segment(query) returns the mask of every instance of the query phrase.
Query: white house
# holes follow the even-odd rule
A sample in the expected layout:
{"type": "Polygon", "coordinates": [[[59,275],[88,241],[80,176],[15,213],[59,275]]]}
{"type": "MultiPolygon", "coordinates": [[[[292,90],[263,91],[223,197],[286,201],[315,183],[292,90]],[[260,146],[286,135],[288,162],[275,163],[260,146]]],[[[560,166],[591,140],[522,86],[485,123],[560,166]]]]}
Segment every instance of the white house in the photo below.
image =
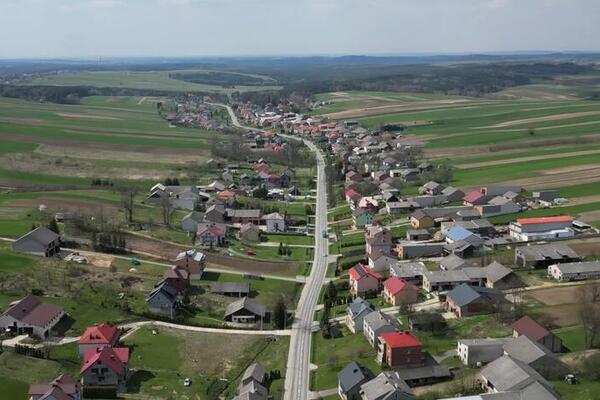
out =
{"type": "Polygon", "coordinates": [[[276,212],[269,214],[262,217],[266,224],[266,232],[271,233],[280,233],[286,231],[285,218],[280,214],[276,212]]]}

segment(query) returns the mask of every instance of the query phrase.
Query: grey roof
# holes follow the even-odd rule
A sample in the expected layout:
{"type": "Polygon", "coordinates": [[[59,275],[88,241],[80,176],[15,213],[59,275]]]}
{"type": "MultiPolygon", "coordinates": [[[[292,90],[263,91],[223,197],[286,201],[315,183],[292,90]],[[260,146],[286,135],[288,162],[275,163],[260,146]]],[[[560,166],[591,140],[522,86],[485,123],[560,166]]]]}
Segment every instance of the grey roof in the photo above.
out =
{"type": "Polygon", "coordinates": [[[260,218],[261,214],[261,210],[259,209],[226,209],[226,215],[231,218],[260,218]]]}
{"type": "Polygon", "coordinates": [[[201,222],[203,219],[203,214],[194,210],[183,217],[182,220],[186,220],[190,219],[196,222],[201,222]]]}
{"type": "Polygon", "coordinates": [[[518,247],[516,250],[524,256],[527,260],[542,261],[549,259],[556,260],[564,258],[580,258],[579,255],[568,246],[560,243],[554,243],[550,244],[534,245],[518,247]]]}
{"type": "Polygon", "coordinates": [[[242,376],[242,381],[246,381],[248,379],[252,379],[262,384],[265,380],[266,370],[262,365],[257,363],[253,363],[245,370],[242,376]]]}
{"type": "Polygon", "coordinates": [[[368,314],[364,317],[364,323],[368,325],[374,332],[376,337],[377,337],[379,333],[390,332],[396,331],[396,329],[393,325],[388,317],[379,311],[375,311],[368,314]]]}
{"type": "Polygon", "coordinates": [[[558,362],[558,358],[549,350],[541,344],[534,341],[523,335],[516,338],[512,341],[504,346],[505,353],[513,358],[529,365],[541,358],[546,357],[554,359],[558,362]]]}
{"type": "Polygon", "coordinates": [[[587,273],[600,272],[600,261],[589,261],[585,262],[564,263],[556,264],[555,267],[559,269],[563,274],[572,274],[587,273]]]}
{"type": "Polygon", "coordinates": [[[337,374],[339,385],[343,392],[347,393],[354,388],[359,385],[372,378],[372,374],[371,371],[364,367],[353,361],[352,361],[337,374]]]}
{"type": "Polygon", "coordinates": [[[195,261],[199,262],[203,261],[206,257],[203,253],[198,251],[194,249],[191,249],[184,252],[180,252],[177,256],[175,260],[178,261],[188,257],[194,260],[195,261]]]}
{"type": "Polygon", "coordinates": [[[362,385],[360,392],[363,400],[413,400],[417,397],[414,396],[412,391],[396,371],[384,371],[372,380],[362,385]]]}
{"type": "Polygon", "coordinates": [[[264,317],[266,313],[266,307],[262,304],[258,302],[247,297],[241,299],[233,302],[229,304],[226,308],[225,312],[225,316],[231,315],[234,313],[243,309],[247,309],[249,311],[253,314],[262,317],[264,317]]]}
{"type": "Polygon", "coordinates": [[[258,397],[254,396],[249,398],[263,399],[266,400],[268,397],[268,389],[261,384],[255,380],[251,380],[245,385],[240,384],[237,390],[238,396],[248,393],[260,396],[258,397]]]}
{"type": "Polygon", "coordinates": [[[465,306],[477,300],[482,299],[485,301],[491,301],[495,299],[499,299],[501,296],[500,292],[496,290],[483,287],[476,287],[463,283],[448,292],[447,297],[451,299],[455,305],[460,307],[465,306]]]}
{"type": "Polygon", "coordinates": [[[34,241],[44,246],[46,246],[59,238],[58,234],[44,226],[40,226],[19,238],[15,242],[15,243],[28,240],[34,241]]]}
{"type": "Polygon", "coordinates": [[[423,275],[427,270],[426,266],[421,262],[416,262],[400,263],[400,262],[391,266],[390,269],[391,274],[400,278],[411,278],[423,275]]]}
{"type": "Polygon", "coordinates": [[[177,298],[177,290],[170,284],[167,281],[163,280],[151,290],[146,301],[148,301],[157,295],[161,294],[172,303],[175,303],[177,298]]]}
{"type": "Polygon", "coordinates": [[[348,306],[348,310],[350,311],[350,314],[353,319],[355,318],[364,312],[371,312],[374,310],[373,309],[369,303],[365,300],[360,297],[357,297],[356,299],[351,302],[348,306]]]}
{"type": "Polygon", "coordinates": [[[495,261],[483,268],[486,270],[486,276],[487,280],[493,283],[497,282],[503,279],[514,272],[512,270],[499,263],[495,261]]]}
{"type": "Polygon", "coordinates": [[[453,271],[428,271],[424,274],[429,282],[433,283],[442,282],[468,282],[472,279],[462,270],[455,270],[453,271]]]}
{"type": "MultiPolygon", "coordinates": [[[[516,360],[509,356],[503,356],[493,361],[481,370],[481,376],[493,385],[496,390],[501,391],[520,391],[525,389],[529,386],[537,383],[541,385],[541,389],[547,390],[551,393],[553,393],[550,383],[532,368],[520,361],[516,360]]],[[[536,399],[550,399],[553,397],[533,397],[536,399]]],[[[536,384],[534,388],[536,393],[540,388],[536,384]]]]}
{"type": "Polygon", "coordinates": [[[211,292],[216,293],[237,293],[248,294],[250,291],[250,286],[248,283],[238,282],[215,282],[211,284],[211,292]]]}
{"type": "Polygon", "coordinates": [[[443,258],[440,262],[440,268],[450,271],[464,268],[465,267],[472,267],[473,264],[454,254],[452,254],[443,258]]]}

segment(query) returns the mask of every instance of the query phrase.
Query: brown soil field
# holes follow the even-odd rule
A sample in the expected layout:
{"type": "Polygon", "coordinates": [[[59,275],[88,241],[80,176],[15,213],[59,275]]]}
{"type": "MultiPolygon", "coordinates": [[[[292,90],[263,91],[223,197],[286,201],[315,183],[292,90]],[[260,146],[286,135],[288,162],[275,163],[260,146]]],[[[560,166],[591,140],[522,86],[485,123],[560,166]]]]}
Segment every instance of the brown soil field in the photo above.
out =
{"type": "Polygon", "coordinates": [[[541,324],[550,328],[556,328],[572,326],[579,324],[578,308],[577,304],[568,304],[566,305],[560,305],[547,307],[539,311],[539,316],[537,319],[541,324]]]}
{"type": "MultiPolygon", "coordinates": [[[[600,211],[592,211],[590,212],[586,212],[581,214],[580,218],[583,222],[590,223],[596,222],[600,221],[600,211]]],[[[597,253],[600,253],[600,244],[597,245],[599,252],[597,253]]]]}
{"type": "Polygon", "coordinates": [[[28,208],[36,208],[43,205],[54,211],[72,211],[70,212],[80,211],[90,213],[102,210],[106,213],[115,213],[119,211],[118,207],[106,203],[87,200],[82,200],[53,197],[42,197],[35,199],[18,199],[8,201],[9,206],[28,208]]]}
{"type": "Polygon", "coordinates": [[[479,128],[499,128],[517,125],[532,123],[552,121],[575,118],[580,117],[587,116],[600,115],[600,111],[588,111],[586,112],[579,112],[558,114],[541,117],[537,117],[525,119],[508,121],[494,125],[486,126],[479,128]]]}
{"type": "MultiPolygon", "coordinates": [[[[297,264],[292,262],[271,262],[236,258],[213,253],[206,253],[208,263],[218,268],[227,269],[234,271],[240,271],[258,274],[266,274],[290,276],[295,275],[297,264]]],[[[156,255],[158,258],[169,259],[182,251],[189,249],[189,246],[177,245],[147,238],[131,235],[127,235],[127,245],[134,251],[152,254],[156,255]]]]}
{"type": "Polygon", "coordinates": [[[83,114],[73,113],[54,113],[57,115],[65,118],[80,119],[89,119],[110,120],[118,120],[121,118],[112,117],[108,116],[94,115],[83,114]]]}
{"type": "MultiPolygon", "coordinates": [[[[561,128],[575,127],[580,126],[592,125],[596,125],[600,123],[600,121],[589,121],[587,122],[574,123],[570,124],[555,125],[544,127],[539,127],[534,129],[537,131],[541,131],[554,129],[561,128]]],[[[524,132],[528,130],[528,128],[515,128],[513,129],[508,129],[494,130],[494,132],[524,132]]],[[[474,127],[473,129],[482,129],[487,127],[474,127]]]]}
{"type": "Polygon", "coordinates": [[[600,154],[600,150],[587,150],[583,151],[574,152],[566,153],[561,153],[536,156],[523,157],[489,161],[473,163],[457,164],[455,168],[464,169],[486,167],[490,166],[501,165],[523,162],[569,157],[578,156],[597,154],[600,154]]]}
{"type": "MultiPolygon", "coordinates": [[[[92,160],[104,160],[148,162],[149,158],[147,152],[108,150],[78,147],[47,145],[40,145],[34,152],[50,156],[63,157],[92,160]]],[[[163,153],[165,154],[157,154],[152,157],[153,162],[169,164],[184,164],[190,162],[205,162],[209,157],[180,154],[163,153]]],[[[167,153],[169,149],[164,149],[167,153]]]]}
{"type": "Polygon", "coordinates": [[[565,186],[571,186],[577,184],[591,183],[600,181],[600,165],[589,166],[585,169],[576,168],[582,166],[578,166],[571,168],[561,168],[562,171],[558,172],[551,170],[540,176],[494,183],[498,185],[518,185],[530,190],[532,189],[559,188],[565,186]]]}
{"type": "Polygon", "coordinates": [[[580,286],[553,287],[546,289],[535,290],[528,292],[528,295],[532,297],[536,300],[546,305],[553,306],[563,304],[572,304],[577,301],[576,294],[580,289],[580,286]]]}
{"type": "MultiPolygon", "coordinates": [[[[583,256],[593,256],[597,257],[600,256],[600,238],[589,238],[575,241],[571,241],[567,242],[570,247],[579,254],[583,256]]],[[[600,211],[596,211],[593,213],[597,213],[598,218],[594,221],[600,220],[600,211]]]]}
{"type": "Polygon", "coordinates": [[[593,195],[589,196],[577,197],[568,199],[569,201],[568,206],[574,205],[587,204],[591,203],[600,202],[600,195],[593,195]]]}
{"type": "Polygon", "coordinates": [[[0,122],[11,123],[23,124],[34,125],[38,125],[43,123],[45,121],[39,120],[41,119],[29,118],[5,117],[2,117],[1,119],[0,117],[0,122]]]}
{"type": "Polygon", "coordinates": [[[464,107],[468,105],[471,109],[482,103],[471,104],[470,100],[434,100],[421,103],[416,102],[412,103],[385,105],[370,107],[366,107],[348,110],[325,114],[322,116],[332,119],[340,119],[364,117],[382,114],[387,114],[406,111],[415,111],[433,109],[464,107]]]}

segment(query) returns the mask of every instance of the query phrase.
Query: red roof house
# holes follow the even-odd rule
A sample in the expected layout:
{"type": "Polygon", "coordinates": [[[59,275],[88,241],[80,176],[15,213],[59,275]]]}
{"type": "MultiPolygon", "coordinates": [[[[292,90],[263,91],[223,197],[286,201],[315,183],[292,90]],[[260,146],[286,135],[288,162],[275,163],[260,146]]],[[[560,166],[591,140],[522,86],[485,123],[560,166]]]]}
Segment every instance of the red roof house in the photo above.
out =
{"type": "Polygon", "coordinates": [[[118,345],[121,334],[121,330],[111,325],[104,323],[94,326],[88,327],[80,337],[79,342],[79,353],[82,357],[88,349],[95,349],[105,347],[114,347],[118,345]]]}
{"type": "Polygon", "coordinates": [[[553,217],[548,217],[526,218],[521,218],[517,219],[517,223],[522,225],[533,224],[542,224],[565,223],[572,223],[573,218],[569,216],[555,216],[553,217]]]}
{"type": "Polygon", "coordinates": [[[384,283],[384,289],[383,293],[385,301],[392,304],[394,306],[416,303],[418,298],[418,288],[414,285],[394,276],[387,279],[384,283]]]}
{"type": "Polygon", "coordinates": [[[556,352],[562,351],[562,343],[560,339],[537,322],[528,316],[525,316],[513,323],[512,327],[513,329],[513,337],[525,336],[535,342],[542,344],[551,351],[556,352]]]}
{"type": "Polygon", "coordinates": [[[355,297],[365,293],[372,293],[380,291],[380,283],[383,277],[378,273],[374,272],[364,265],[360,263],[349,269],[349,281],[350,293],[355,297]]]}
{"type": "Polygon", "coordinates": [[[424,365],[424,357],[422,351],[422,344],[413,334],[407,331],[401,332],[389,332],[381,334],[379,337],[378,361],[391,367],[418,367],[424,365]]]}
{"type": "Polygon", "coordinates": [[[487,196],[482,193],[479,191],[473,191],[469,193],[463,198],[464,205],[468,205],[473,206],[478,205],[482,205],[487,203],[487,196]]]}
{"type": "Polygon", "coordinates": [[[118,348],[104,347],[101,349],[88,349],[84,354],[84,360],[80,372],[82,376],[82,382],[84,387],[105,387],[114,388],[118,391],[123,390],[127,379],[128,372],[129,348],[118,348]]]}

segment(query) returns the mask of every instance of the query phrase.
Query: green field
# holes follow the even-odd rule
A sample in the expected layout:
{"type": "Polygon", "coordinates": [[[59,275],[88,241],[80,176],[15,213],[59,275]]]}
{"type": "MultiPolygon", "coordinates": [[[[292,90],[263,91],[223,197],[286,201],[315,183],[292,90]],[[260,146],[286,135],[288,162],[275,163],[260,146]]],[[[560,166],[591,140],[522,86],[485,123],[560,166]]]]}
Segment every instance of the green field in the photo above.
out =
{"type": "Polygon", "coordinates": [[[225,88],[221,86],[194,83],[170,78],[168,73],[175,72],[195,72],[199,73],[208,71],[196,70],[198,71],[155,71],[145,72],[123,71],[81,72],[52,75],[36,78],[23,82],[23,84],[30,85],[73,86],[81,86],[104,87],[160,90],[164,91],[232,93],[236,91],[240,92],[256,90],[271,90],[280,88],[276,86],[236,86],[232,88],[225,88]]]}

